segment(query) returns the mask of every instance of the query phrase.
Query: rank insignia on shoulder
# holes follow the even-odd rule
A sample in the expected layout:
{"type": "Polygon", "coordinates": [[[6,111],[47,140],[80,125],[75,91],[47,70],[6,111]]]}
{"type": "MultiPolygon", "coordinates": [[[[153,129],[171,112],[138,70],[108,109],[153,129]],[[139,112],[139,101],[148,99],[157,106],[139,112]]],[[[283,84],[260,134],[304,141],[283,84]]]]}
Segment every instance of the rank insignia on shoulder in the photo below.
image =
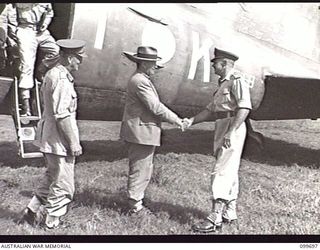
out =
{"type": "Polygon", "coordinates": [[[74,78],[69,74],[66,75],[69,81],[72,82],[74,81],[74,78]]]}
{"type": "Polygon", "coordinates": [[[231,80],[235,80],[240,78],[243,77],[241,73],[237,71],[236,71],[234,72],[233,72],[230,78],[231,80]]]}

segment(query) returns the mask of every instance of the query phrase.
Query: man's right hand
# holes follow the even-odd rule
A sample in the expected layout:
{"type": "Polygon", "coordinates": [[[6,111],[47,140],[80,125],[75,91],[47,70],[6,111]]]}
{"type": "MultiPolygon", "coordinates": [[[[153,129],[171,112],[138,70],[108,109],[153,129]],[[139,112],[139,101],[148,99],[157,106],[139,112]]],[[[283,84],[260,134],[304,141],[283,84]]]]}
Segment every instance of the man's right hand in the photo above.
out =
{"type": "Polygon", "coordinates": [[[183,131],[184,131],[191,126],[192,126],[193,122],[194,119],[192,118],[188,119],[190,118],[184,118],[183,121],[183,131]]]}
{"type": "Polygon", "coordinates": [[[180,118],[178,118],[175,124],[183,131],[184,131],[183,128],[183,120],[180,118]]]}

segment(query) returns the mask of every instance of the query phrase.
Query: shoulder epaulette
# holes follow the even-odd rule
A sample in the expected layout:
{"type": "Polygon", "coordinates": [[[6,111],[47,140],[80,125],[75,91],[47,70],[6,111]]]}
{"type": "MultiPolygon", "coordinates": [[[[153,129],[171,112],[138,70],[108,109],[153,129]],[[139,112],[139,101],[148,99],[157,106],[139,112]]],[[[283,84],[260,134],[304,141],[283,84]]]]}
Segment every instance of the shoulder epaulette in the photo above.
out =
{"type": "Polygon", "coordinates": [[[240,74],[236,72],[232,73],[232,74],[230,78],[232,80],[240,79],[242,77],[241,74],[240,74]]]}
{"type": "Polygon", "coordinates": [[[67,77],[70,82],[73,82],[74,80],[74,79],[70,74],[66,74],[67,77]]]}

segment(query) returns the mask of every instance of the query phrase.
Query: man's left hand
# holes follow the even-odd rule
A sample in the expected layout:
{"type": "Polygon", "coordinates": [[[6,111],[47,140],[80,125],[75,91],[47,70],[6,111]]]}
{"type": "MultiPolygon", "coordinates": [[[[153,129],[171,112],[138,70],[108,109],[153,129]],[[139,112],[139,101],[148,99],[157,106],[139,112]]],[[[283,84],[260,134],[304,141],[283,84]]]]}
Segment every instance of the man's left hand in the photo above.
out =
{"type": "Polygon", "coordinates": [[[47,26],[45,25],[41,25],[43,26],[39,27],[38,32],[42,32],[46,30],[47,28],[47,26]]]}
{"type": "Polygon", "coordinates": [[[224,136],[224,141],[223,146],[226,148],[230,148],[231,146],[231,141],[232,133],[233,133],[232,131],[228,131],[224,136]]]}

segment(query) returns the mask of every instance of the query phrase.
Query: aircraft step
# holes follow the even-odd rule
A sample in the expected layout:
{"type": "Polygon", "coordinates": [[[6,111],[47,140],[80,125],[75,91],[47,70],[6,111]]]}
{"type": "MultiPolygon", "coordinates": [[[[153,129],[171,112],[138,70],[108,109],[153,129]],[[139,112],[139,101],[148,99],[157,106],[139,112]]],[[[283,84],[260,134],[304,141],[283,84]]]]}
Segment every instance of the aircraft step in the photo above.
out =
{"type": "Polygon", "coordinates": [[[30,153],[25,153],[21,154],[21,157],[24,158],[38,158],[43,157],[43,153],[39,152],[28,152],[30,153]]]}
{"type": "Polygon", "coordinates": [[[38,121],[42,118],[38,116],[20,116],[19,119],[20,117],[20,122],[23,124],[28,124],[32,121],[38,121]]]}
{"type": "Polygon", "coordinates": [[[34,127],[21,127],[18,131],[18,136],[21,141],[31,141],[35,140],[36,128],[34,127]]]}
{"type": "Polygon", "coordinates": [[[23,158],[36,158],[43,157],[43,153],[39,152],[39,148],[32,143],[35,141],[37,124],[41,118],[41,110],[39,90],[39,83],[36,82],[35,87],[32,91],[33,101],[33,110],[36,115],[28,116],[21,116],[20,114],[21,110],[19,100],[18,86],[17,81],[17,77],[14,80],[14,89],[13,98],[14,104],[13,111],[13,115],[16,128],[19,150],[19,155],[23,158]]]}

